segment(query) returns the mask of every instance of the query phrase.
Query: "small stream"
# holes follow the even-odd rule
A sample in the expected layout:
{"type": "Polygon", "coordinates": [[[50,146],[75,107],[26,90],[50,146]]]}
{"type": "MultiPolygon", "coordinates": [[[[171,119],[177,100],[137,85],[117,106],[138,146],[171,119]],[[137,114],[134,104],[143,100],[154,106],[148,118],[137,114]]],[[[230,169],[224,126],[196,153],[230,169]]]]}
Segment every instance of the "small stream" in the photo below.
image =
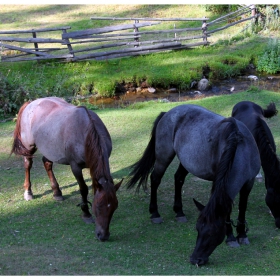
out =
{"type": "Polygon", "coordinates": [[[124,107],[137,102],[156,100],[163,102],[172,102],[199,99],[210,96],[217,95],[232,94],[250,89],[255,87],[256,89],[273,91],[280,93],[280,74],[270,75],[266,75],[248,74],[240,77],[232,78],[227,80],[210,82],[210,86],[208,90],[204,91],[199,91],[195,88],[182,92],[179,91],[175,88],[167,89],[155,88],[155,93],[149,92],[150,88],[145,88],[128,90],[126,93],[118,95],[113,98],[107,98],[92,96],[87,100],[93,105],[104,108],[113,108],[124,107]],[[257,77],[257,79],[253,79],[253,77],[257,77]]]}

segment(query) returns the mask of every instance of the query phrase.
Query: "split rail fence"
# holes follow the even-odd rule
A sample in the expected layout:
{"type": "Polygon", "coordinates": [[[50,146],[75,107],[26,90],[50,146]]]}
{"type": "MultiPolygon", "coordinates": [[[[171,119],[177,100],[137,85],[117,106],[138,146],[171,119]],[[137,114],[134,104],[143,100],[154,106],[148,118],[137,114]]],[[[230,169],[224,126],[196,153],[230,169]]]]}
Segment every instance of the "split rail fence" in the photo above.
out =
{"type": "Polygon", "coordinates": [[[1,62],[14,62],[18,61],[56,59],[67,61],[92,60],[90,59],[101,60],[130,56],[143,55],[158,52],[191,48],[209,44],[208,38],[214,33],[225,29],[245,21],[255,21],[258,16],[253,5],[243,7],[236,11],[209,22],[209,18],[122,18],[92,17],[91,20],[133,21],[133,23],[120,24],[99,28],[75,31],[71,31],[69,26],[53,28],[24,30],[8,31],[0,31],[0,36],[1,62]],[[186,25],[190,22],[196,22],[196,27],[186,25]],[[46,38],[46,33],[48,37],[52,34],[52,38],[46,38]],[[224,21],[227,24],[221,26],[224,21]],[[220,25],[215,29],[214,25],[220,25]]]}

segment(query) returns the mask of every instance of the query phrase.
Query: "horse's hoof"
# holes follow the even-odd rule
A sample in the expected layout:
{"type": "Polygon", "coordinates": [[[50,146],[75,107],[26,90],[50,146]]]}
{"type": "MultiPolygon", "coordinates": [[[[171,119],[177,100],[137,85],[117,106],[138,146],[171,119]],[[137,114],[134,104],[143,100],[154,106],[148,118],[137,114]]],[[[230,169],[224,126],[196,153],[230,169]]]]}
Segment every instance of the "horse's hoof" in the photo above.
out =
{"type": "Polygon", "coordinates": [[[232,248],[236,248],[240,247],[239,243],[236,241],[230,241],[226,242],[227,245],[232,248]]]}
{"type": "Polygon", "coordinates": [[[161,217],[157,217],[155,218],[151,218],[151,222],[155,224],[159,224],[163,222],[163,219],[161,217]]]}
{"type": "Polygon", "coordinates": [[[186,216],[182,216],[180,217],[176,217],[176,219],[178,222],[185,223],[187,222],[187,220],[186,216]]]}
{"type": "Polygon", "coordinates": [[[33,194],[29,192],[25,192],[24,194],[24,198],[26,201],[33,200],[33,194]]]}
{"type": "Polygon", "coordinates": [[[95,223],[94,219],[91,217],[82,217],[83,221],[87,224],[95,223]]]}
{"type": "Polygon", "coordinates": [[[244,245],[249,245],[250,243],[247,237],[243,238],[237,238],[239,244],[244,245]]]}
{"type": "Polygon", "coordinates": [[[59,201],[63,201],[64,200],[63,196],[53,196],[54,200],[59,201]]]}

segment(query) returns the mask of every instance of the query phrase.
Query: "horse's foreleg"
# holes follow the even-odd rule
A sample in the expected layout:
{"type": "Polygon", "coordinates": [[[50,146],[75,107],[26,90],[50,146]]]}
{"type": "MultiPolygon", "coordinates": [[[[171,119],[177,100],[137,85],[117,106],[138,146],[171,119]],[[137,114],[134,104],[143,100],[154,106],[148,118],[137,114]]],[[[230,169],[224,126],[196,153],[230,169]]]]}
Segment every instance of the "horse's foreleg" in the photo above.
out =
{"type": "Polygon", "coordinates": [[[80,191],[82,198],[82,202],[77,206],[80,206],[82,210],[83,213],[82,218],[86,223],[94,223],[94,218],[93,220],[92,216],[89,211],[87,196],[88,196],[88,188],[84,180],[82,172],[82,168],[75,164],[71,164],[71,168],[74,175],[79,185],[80,191]]]}
{"type": "Polygon", "coordinates": [[[31,188],[30,171],[32,167],[33,161],[34,160],[30,157],[24,157],[24,163],[25,173],[24,190],[25,190],[24,195],[24,199],[28,201],[33,199],[33,194],[31,188]]]}
{"type": "Polygon", "coordinates": [[[248,183],[244,185],[240,191],[239,198],[239,211],[237,225],[236,232],[237,230],[237,239],[239,243],[239,244],[243,244],[248,245],[249,241],[246,233],[247,233],[248,230],[247,225],[245,218],[245,214],[247,209],[248,197],[253,186],[254,180],[254,179],[248,183]]]}
{"type": "Polygon", "coordinates": [[[229,247],[236,248],[240,246],[233,234],[233,229],[232,227],[233,223],[231,219],[230,220],[230,215],[228,215],[226,221],[226,234],[227,238],[226,239],[226,243],[229,247]]]}
{"type": "Polygon", "coordinates": [[[183,166],[181,163],[180,164],[174,176],[175,182],[175,189],[174,204],[173,209],[175,212],[177,221],[182,222],[186,222],[187,220],[182,208],[183,208],[182,201],[182,187],[184,183],[185,179],[186,175],[187,177],[188,172],[183,166]]]}
{"type": "Polygon", "coordinates": [[[50,181],[52,190],[53,190],[53,195],[54,199],[58,201],[62,201],[63,199],[62,193],[59,187],[59,185],[54,175],[52,167],[53,167],[53,162],[48,160],[46,157],[43,157],[42,160],[46,171],[50,181]]]}

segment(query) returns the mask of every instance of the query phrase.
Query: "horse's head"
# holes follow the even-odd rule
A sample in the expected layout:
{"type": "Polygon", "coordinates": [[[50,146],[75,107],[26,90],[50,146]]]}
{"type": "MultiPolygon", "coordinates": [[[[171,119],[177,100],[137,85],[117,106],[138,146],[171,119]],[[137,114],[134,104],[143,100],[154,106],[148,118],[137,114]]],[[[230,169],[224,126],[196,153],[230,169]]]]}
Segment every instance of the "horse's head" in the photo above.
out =
{"type": "Polygon", "coordinates": [[[275,219],[275,224],[277,228],[280,228],[280,192],[279,192],[272,188],[267,188],[267,192],[265,200],[266,200],[266,203],[270,210],[272,214],[275,219]]]}
{"type": "Polygon", "coordinates": [[[105,241],[109,239],[110,234],[109,229],[109,225],[112,217],[114,213],[118,206],[118,202],[116,192],[119,188],[123,180],[121,180],[118,184],[114,185],[112,181],[106,180],[102,177],[98,182],[98,186],[94,190],[94,197],[92,209],[96,219],[95,218],[96,230],[95,228],[96,237],[101,241],[105,241]]]}
{"type": "MultiPolygon", "coordinates": [[[[190,258],[190,262],[195,265],[202,265],[207,263],[209,257],[218,245],[222,243],[225,237],[226,229],[225,218],[219,216],[211,223],[207,223],[202,214],[200,217],[197,222],[196,227],[198,234],[194,251],[190,258]]],[[[194,201],[197,207],[201,211],[203,212],[204,206],[195,200],[194,201]]]]}

